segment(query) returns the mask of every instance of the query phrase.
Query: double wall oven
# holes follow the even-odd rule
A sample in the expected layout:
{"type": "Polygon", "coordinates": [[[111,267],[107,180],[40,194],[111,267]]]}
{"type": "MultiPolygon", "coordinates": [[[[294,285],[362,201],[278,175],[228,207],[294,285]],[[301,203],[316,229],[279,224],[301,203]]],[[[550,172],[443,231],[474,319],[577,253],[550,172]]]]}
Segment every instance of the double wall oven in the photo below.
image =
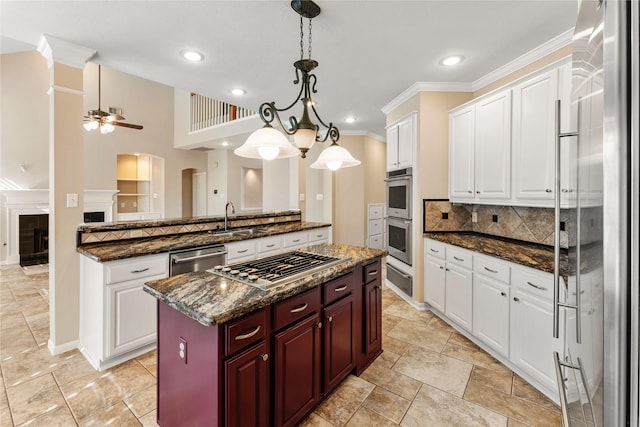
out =
{"type": "Polygon", "coordinates": [[[412,223],[412,168],[408,168],[387,172],[387,215],[386,219],[387,237],[387,249],[390,255],[403,262],[410,265],[412,264],[412,245],[411,241],[412,223]]]}

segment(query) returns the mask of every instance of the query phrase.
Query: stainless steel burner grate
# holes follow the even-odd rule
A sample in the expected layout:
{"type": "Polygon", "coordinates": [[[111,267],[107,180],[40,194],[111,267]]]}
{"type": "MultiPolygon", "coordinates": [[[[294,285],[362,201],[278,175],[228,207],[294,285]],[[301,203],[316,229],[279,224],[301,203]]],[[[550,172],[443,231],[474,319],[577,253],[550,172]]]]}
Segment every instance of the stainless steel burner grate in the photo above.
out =
{"type": "Polygon", "coordinates": [[[286,280],[293,280],[308,274],[314,271],[333,266],[345,261],[346,260],[322,255],[299,251],[294,251],[265,258],[224,266],[216,266],[211,272],[220,276],[230,278],[265,289],[286,280]]]}

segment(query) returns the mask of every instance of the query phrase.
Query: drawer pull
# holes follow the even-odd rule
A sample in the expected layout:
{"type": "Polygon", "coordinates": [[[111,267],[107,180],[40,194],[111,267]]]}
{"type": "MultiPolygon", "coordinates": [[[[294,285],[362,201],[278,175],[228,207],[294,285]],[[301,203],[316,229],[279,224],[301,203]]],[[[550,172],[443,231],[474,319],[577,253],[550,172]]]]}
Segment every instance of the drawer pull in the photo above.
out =
{"type": "Polygon", "coordinates": [[[500,296],[504,296],[502,297],[506,296],[506,293],[504,292],[499,293],[502,295],[500,296]]]}
{"type": "Polygon", "coordinates": [[[444,270],[444,266],[439,266],[440,269],[444,270]]]}
{"type": "Polygon", "coordinates": [[[262,360],[266,362],[268,360],[269,356],[269,355],[265,353],[266,354],[263,354],[260,356],[262,360]]]}
{"type": "Polygon", "coordinates": [[[484,269],[489,272],[496,274],[499,272],[496,270],[491,269],[485,266],[484,269]]]}
{"type": "Polygon", "coordinates": [[[317,238],[321,238],[324,236],[321,234],[317,234],[316,236],[317,238]]]}
{"type": "Polygon", "coordinates": [[[462,262],[465,260],[460,258],[459,258],[455,256],[453,256],[454,259],[458,261],[462,262]]]}
{"type": "Polygon", "coordinates": [[[517,297],[515,297],[512,299],[516,302],[519,302],[521,300],[517,297]]]}
{"type": "Polygon", "coordinates": [[[545,291],[548,289],[545,287],[540,286],[532,283],[528,281],[526,283],[532,287],[533,287],[540,290],[545,291]]]}
{"type": "Polygon", "coordinates": [[[439,253],[439,250],[436,250],[432,248],[430,248],[431,251],[435,253],[439,253]]]}
{"type": "Polygon", "coordinates": [[[369,276],[373,276],[378,274],[378,270],[374,270],[368,273],[369,276]]]}
{"type": "Polygon", "coordinates": [[[275,244],[269,244],[271,245],[266,245],[267,248],[271,248],[275,246],[275,244]]]}
{"type": "Polygon", "coordinates": [[[261,327],[259,324],[254,330],[246,334],[242,335],[237,335],[235,338],[235,340],[244,340],[250,338],[254,336],[258,333],[261,328],[261,327]]]}
{"type": "Polygon", "coordinates": [[[292,313],[298,313],[303,311],[308,307],[308,303],[306,303],[298,307],[294,308],[289,311],[292,313]]]}
{"type": "Polygon", "coordinates": [[[240,253],[245,253],[249,250],[247,249],[243,249],[245,250],[238,250],[237,253],[242,254],[240,253]]]}
{"type": "Polygon", "coordinates": [[[300,242],[300,239],[296,239],[292,240],[293,243],[297,243],[300,242]]]}
{"type": "Polygon", "coordinates": [[[347,289],[348,286],[346,285],[344,285],[338,288],[334,289],[334,292],[341,292],[347,289]]]}
{"type": "Polygon", "coordinates": [[[149,270],[149,267],[146,267],[146,268],[135,270],[130,271],[131,273],[136,274],[145,272],[149,270]]]}

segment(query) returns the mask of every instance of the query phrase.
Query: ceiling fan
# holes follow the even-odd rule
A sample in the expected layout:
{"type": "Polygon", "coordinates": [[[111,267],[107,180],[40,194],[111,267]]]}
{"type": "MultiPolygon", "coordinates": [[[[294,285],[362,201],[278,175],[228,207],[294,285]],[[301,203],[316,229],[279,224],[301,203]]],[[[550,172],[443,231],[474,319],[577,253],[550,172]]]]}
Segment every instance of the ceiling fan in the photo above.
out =
{"type": "Polygon", "coordinates": [[[133,124],[122,122],[125,118],[120,114],[122,110],[113,108],[109,108],[109,112],[101,111],[101,65],[98,65],[98,109],[94,110],[89,110],[86,116],[82,117],[85,122],[82,126],[88,131],[99,129],[104,134],[112,132],[115,128],[115,126],[125,127],[139,130],[144,128],[142,125],[133,124]]]}

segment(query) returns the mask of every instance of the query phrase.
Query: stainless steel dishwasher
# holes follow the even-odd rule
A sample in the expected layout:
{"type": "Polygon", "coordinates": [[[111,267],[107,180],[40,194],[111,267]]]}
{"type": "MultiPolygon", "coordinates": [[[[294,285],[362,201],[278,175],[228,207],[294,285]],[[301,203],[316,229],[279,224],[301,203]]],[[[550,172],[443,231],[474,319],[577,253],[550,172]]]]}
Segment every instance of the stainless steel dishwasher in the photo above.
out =
{"type": "Polygon", "coordinates": [[[226,262],[226,256],[227,252],[224,245],[215,245],[170,252],[170,260],[169,273],[171,277],[183,273],[200,271],[210,269],[217,265],[224,265],[226,262]]]}

